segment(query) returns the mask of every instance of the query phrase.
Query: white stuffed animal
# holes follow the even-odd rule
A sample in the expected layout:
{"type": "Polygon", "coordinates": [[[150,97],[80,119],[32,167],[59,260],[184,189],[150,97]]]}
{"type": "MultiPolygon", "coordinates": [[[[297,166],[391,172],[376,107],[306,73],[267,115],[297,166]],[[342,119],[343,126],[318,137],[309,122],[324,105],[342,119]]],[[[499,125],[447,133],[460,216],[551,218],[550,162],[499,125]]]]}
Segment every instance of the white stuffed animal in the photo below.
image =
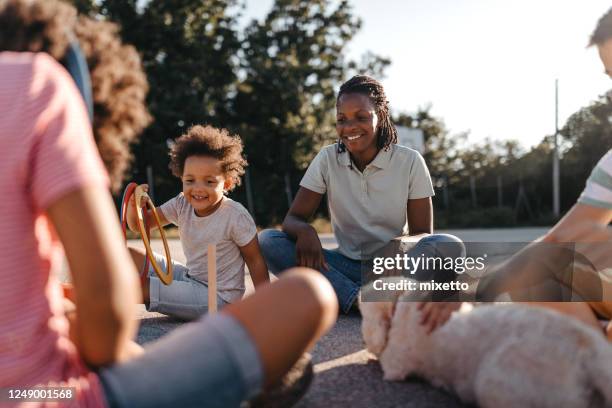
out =
{"type": "Polygon", "coordinates": [[[574,319],[549,310],[517,304],[491,305],[473,308],[467,304],[452,315],[448,322],[428,335],[420,322],[421,313],[414,302],[406,302],[400,297],[398,302],[361,302],[360,307],[363,318],[362,333],[368,349],[379,358],[386,380],[403,380],[409,375],[421,376],[434,385],[456,393],[463,402],[476,403],[481,407],[518,407],[559,408],[612,407],[612,345],[596,330],[574,319]]]}

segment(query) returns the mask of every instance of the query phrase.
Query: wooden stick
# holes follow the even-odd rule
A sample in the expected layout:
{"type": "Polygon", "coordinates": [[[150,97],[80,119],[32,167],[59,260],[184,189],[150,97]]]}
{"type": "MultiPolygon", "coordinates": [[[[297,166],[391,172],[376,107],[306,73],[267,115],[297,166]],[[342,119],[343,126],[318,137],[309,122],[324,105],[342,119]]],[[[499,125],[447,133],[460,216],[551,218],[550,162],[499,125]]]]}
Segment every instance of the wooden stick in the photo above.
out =
{"type": "Polygon", "coordinates": [[[213,244],[209,244],[208,247],[208,313],[215,313],[217,310],[217,282],[216,259],[216,246],[213,244]]]}

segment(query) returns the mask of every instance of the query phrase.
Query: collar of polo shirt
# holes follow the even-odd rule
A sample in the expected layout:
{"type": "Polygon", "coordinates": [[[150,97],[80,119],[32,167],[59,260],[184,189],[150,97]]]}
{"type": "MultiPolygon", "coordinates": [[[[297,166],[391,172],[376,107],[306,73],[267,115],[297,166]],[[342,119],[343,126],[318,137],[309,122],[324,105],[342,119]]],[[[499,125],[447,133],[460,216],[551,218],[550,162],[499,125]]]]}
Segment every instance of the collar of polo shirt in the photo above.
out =
{"type": "MultiPolygon", "coordinates": [[[[387,166],[390,161],[391,156],[392,152],[392,148],[390,146],[388,150],[381,149],[376,156],[372,162],[365,167],[373,166],[378,168],[383,169],[387,166]]],[[[351,166],[351,162],[350,155],[348,151],[346,151],[346,154],[339,154],[339,163],[348,167],[351,166]]]]}

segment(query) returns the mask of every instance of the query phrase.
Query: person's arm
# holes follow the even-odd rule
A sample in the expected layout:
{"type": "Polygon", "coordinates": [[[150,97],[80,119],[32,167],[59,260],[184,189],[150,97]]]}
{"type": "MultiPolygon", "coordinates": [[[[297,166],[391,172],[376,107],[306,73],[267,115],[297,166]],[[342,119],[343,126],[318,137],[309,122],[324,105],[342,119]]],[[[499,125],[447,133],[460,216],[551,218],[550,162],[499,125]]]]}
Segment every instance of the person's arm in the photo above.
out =
{"type": "MultiPolygon", "coordinates": [[[[417,239],[433,233],[433,211],[431,197],[425,197],[427,198],[408,200],[407,213],[409,228],[409,235],[417,239]]],[[[461,302],[420,302],[418,308],[422,314],[420,323],[425,326],[427,333],[430,333],[438,327],[444,324],[450,317],[452,313],[460,308],[461,302]]]]}
{"type": "Polygon", "coordinates": [[[242,256],[248,268],[254,285],[256,289],[261,285],[269,282],[270,281],[267,267],[259,246],[257,235],[247,244],[239,248],[242,256]]]}
{"type": "MultiPolygon", "coordinates": [[[[612,209],[597,207],[586,204],[577,203],[567,213],[551,230],[539,240],[543,242],[575,242],[580,240],[584,235],[589,233],[589,231],[584,231],[584,225],[598,225],[602,227],[607,227],[612,220],[612,209]]],[[[590,240],[595,240],[592,236],[590,240]]]]}
{"type": "MultiPolygon", "coordinates": [[[[130,198],[126,215],[128,228],[134,232],[140,232],[138,225],[136,210],[136,206],[135,193],[130,198]]],[[[143,208],[143,216],[144,220],[151,230],[156,229],[158,226],[151,211],[146,208],[146,204],[144,201],[140,203],[140,207],[143,208]]],[[[162,210],[158,207],[156,207],[156,211],[160,220],[160,226],[163,227],[171,223],[165,216],[162,210]]],[[[148,193],[148,185],[143,183],[144,191],[148,193]]]]}
{"type": "Polygon", "coordinates": [[[320,204],[323,195],[315,192],[303,187],[300,187],[292,204],[283,222],[282,227],[283,231],[296,240],[296,262],[297,266],[303,266],[315,269],[329,269],[324,257],[321,242],[315,229],[307,222],[312,216],[320,204]]]}
{"type": "Polygon", "coordinates": [[[409,236],[422,236],[433,233],[433,211],[431,197],[425,197],[427,198],[415,199],[409,199],[407,203],[407,216],[409,228],[409,236]]]}
{"type": "Polygon", "coordinates": [[[108,191],[100,187],[82,187],[61,197],[50,204],[46,211],[64,247],[74,284],[74,292],[76,307],[76,325],[75,329],[76,346],[83,360],[90,365],[96,367],[126,360],[130,356],[131,340],[136,335],[137,323],[135,317],[135,308],[140,297],[137,272],[122,239],[113,203],[108,191]]]}
{"type": "Polygon", "coordinates": [[[606,331],[607,336],[608,340],[612,342],[612,322],[611,320],[608,324],[606,331]]]}

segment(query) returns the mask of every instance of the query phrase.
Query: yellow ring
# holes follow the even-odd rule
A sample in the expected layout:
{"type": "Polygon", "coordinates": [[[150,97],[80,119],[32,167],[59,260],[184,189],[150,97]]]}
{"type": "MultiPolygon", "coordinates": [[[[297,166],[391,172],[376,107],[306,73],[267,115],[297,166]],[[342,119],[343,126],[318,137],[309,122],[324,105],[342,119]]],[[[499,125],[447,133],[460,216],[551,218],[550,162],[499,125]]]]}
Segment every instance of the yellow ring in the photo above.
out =
{"type": "Polygon", "coordinates": [[[138,186],[135,190],[134,194],[135,196],[136,210],[139,228],[146,250],[146,251],[154,270],[161,281],[166,285],[171,285],[173,278],[173,271],[170,252],[166,237],[154,205],[151,199],[141,186],[138,186]],[[150,246],[150,240],[146,233],[144,223],[142,209],[140,205],[143,198],[149,208],[150,208],[158,227],[164,247],[166,257],[167,273],[164,273],[163,271],[156,261],[150,246]]]}

